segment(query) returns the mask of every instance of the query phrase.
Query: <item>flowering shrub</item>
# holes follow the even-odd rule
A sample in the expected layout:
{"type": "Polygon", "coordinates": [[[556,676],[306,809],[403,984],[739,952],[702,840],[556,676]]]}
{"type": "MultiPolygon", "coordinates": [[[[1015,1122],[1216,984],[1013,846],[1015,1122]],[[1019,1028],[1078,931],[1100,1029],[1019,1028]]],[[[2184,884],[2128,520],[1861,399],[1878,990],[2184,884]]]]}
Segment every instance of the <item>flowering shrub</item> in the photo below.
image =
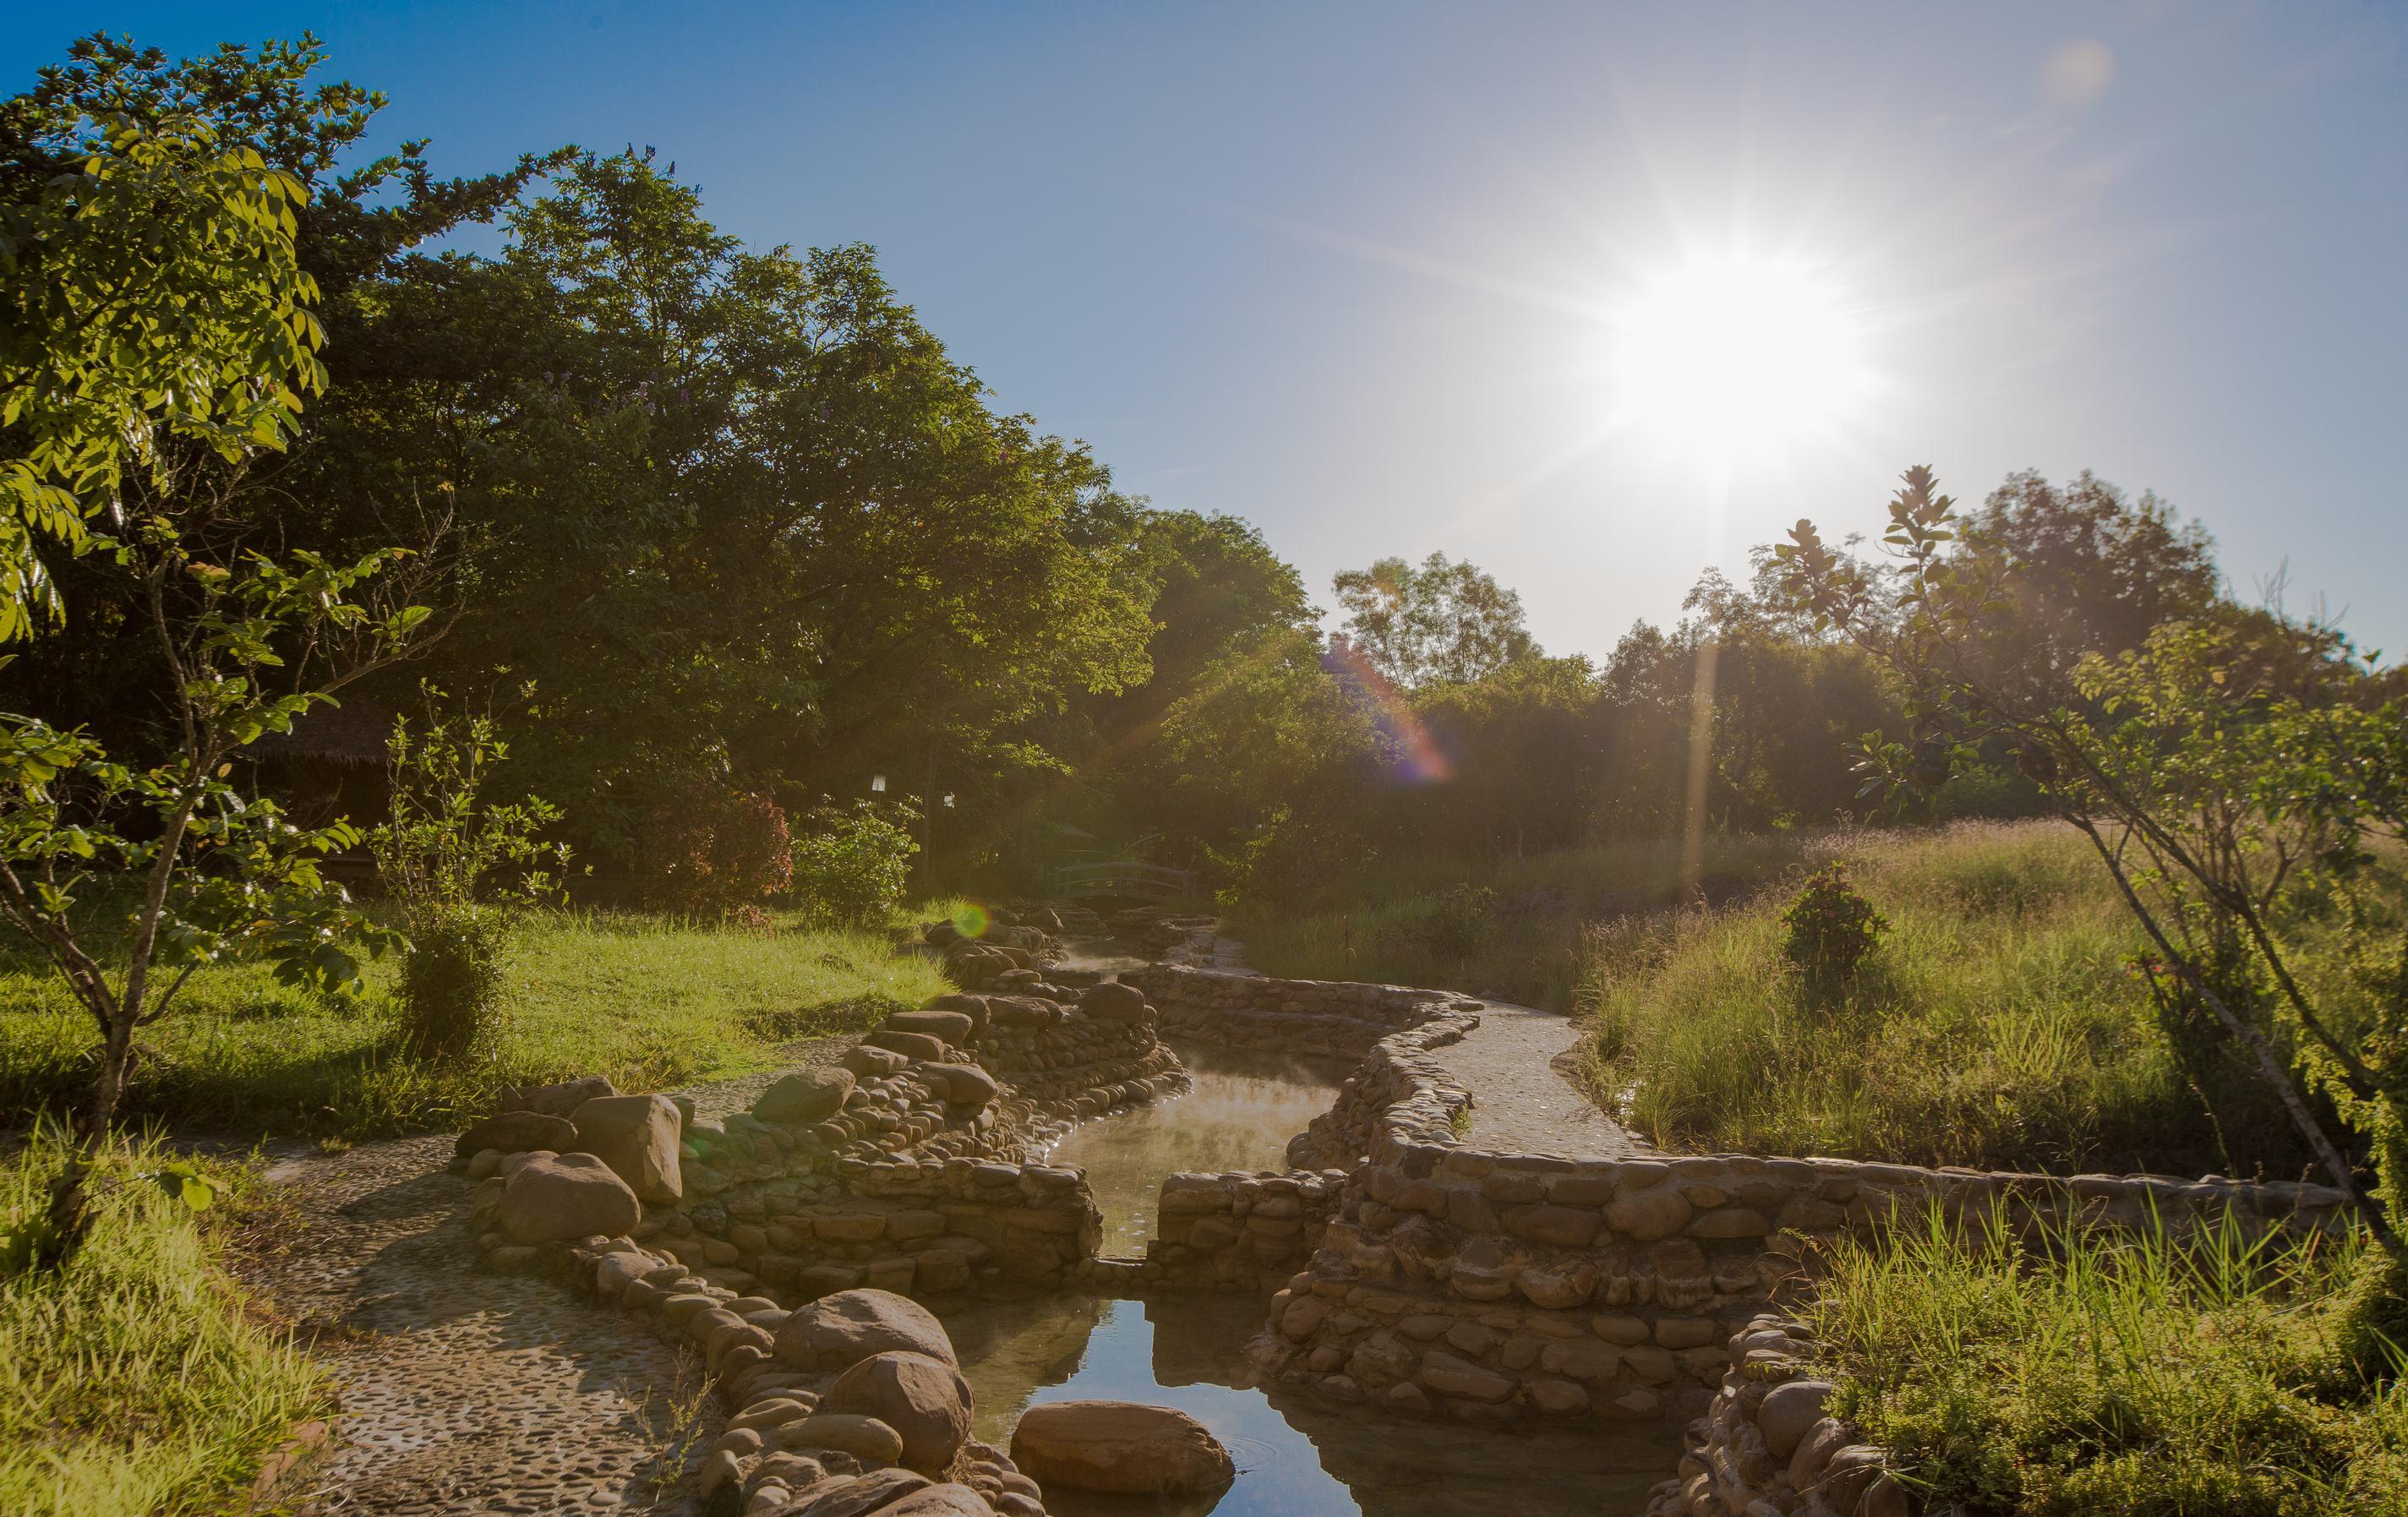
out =
{"type": "Polygon", "coordinates": [[[697,784],[677,804],[655,810],[647,828],[645,852],[649,894],[657,904],[712,917],[735,915],[786,889],[793,876],[787,813],[767,796],[697,784]]]}
{"type": "Polygon", "coordinates": [[[1781,919],[1786,932],[1783,953],[1799,970],[1810,992],[1819,998],[1832,995],[1851,984],[1888,923],[1848,880],[1843,865],[1834,861],[1810,876],[1781,919]]]}

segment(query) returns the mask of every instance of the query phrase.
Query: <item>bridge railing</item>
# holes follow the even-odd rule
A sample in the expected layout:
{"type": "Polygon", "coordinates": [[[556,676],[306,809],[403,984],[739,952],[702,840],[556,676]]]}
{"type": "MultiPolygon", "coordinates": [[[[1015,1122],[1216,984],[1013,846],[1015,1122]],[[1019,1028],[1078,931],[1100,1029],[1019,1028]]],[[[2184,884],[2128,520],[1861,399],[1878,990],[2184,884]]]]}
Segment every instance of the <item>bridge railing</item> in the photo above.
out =
{"type": "Polygon", "coordinates": [[[1062,898],[1125,897],[1165,902],[1183,902],[1196,898],[1197,887],[1193,872],[1140,861],[1111,861],[1057,866],[1055,870],[1055,894],[1062,898]]]}

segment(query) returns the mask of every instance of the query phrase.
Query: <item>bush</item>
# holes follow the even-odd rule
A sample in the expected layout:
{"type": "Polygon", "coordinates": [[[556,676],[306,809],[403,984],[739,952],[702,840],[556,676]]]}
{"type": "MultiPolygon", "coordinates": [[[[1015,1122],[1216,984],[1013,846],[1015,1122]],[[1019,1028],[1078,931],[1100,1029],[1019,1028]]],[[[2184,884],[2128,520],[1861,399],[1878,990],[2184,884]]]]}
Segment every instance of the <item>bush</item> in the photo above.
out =
{"type": "MultiPolygon", "coordinates": [[[[100,1157],[90,1189],[93,1209],[88,1239],[63,1268],[0,1277],[0,1510],[27,1517],[176,1517],[231,1510],[263,1458],[299,1422],[329,1412],[334,1399],[322,1375],[285,1335],[263,1325],[222,1265],[224,1241],[258,1223],[247,1171],[171,1155],[153,1142],[115,1144],[100,1157]],[[199,1213],[153,1179],[169,1170],[204,1174],[215,1201],[199,1213]]],[[[45,1126],[0,1165],[0,1234],[42,1214],[68,1147],[45,1126]]]]}
{"type": "Polygon", "coordinates": [[[902,900],[910,878],[910,860],[919,848],[909,830],[919,815],[908,803],[892,803],[884,808],[864,799],[844,809],[824,803],[810,814],[812,830],[793,841],[790,876],[799,902],[816,922],[838,927],[867,928],[882,924],[902,900]]]}
{"type": "Polygon", "coordinates": [[[1485,885],[1459,881],[1436,893],[1412,921],[1407,930],[1421,938],[1432,954],[1442,960],[1458,961],[1475,956],[1494,935],[1494,920],[1499,909],[1499,893],[1485,885]]]}
{"type": "Polygon", "coordinates": [[[1833,860],[1812,875],[1781,918],[1784,930],[1784,957],[1799,969],[1810,992],[1819,999],[1829,1000],[1853,984],[1865,959],[1871,953],[1889,923],[1848,880],[1844,865],[1833,860]]]}
{"type": "Polygon", "coordinates": [[[1934,1211],[1880,1240],[1836,1242],[1810,1317],[1837,1391],[1832,1409],[1890,1451],[1894,1467],[1933,1510],[1977,1517],[2053,1517],[2112,1511],[2132,1517],[2312,1517],[2408,1512],[2408,1394],[2396,1383],[2401,1351],[2357,1331],[2370,1294],[2392,1288],[2393,1262],[2367,1238],[2262,1232],[2229,1220],[2176,1241],[2158,1230],[2044,1229],[2022,1245],[2003,1216],[1971,1233],[1934,1211]]]}
{"type": "Polygon", "coordinates": [[[767,796],[697,783],[677,803],[655,809],[646,828],[643,848],[648,894],[656,905],[714,918],[735,914],[786,891],[793,874],[788,814],[767,796]]]}
{"type": "MultiPolygon", "coordinates": [[[[398,906],[407,938],[400,985],[403,1045],[415,1058],[454,1061],[495,1041],[501,1012],[501,951],[512,908],[536,901],[556,888],[555,877],[535,865],[546,858],[565,867],[570,855],[566,846],[544,847],[535,834],[560,819],[557,809],[533,796],[512,805],[489,804],[480,794],[489,769],[508,757],[489,718],[443,719],[430,715],[423,736],[414,738],[406,719],[398,722],[388,744],[393,778],[391,820],[369,834],[380,882],[398,906]]],[[[431,712],[442,694],[429,685],[424,692],[431,712]]]]}

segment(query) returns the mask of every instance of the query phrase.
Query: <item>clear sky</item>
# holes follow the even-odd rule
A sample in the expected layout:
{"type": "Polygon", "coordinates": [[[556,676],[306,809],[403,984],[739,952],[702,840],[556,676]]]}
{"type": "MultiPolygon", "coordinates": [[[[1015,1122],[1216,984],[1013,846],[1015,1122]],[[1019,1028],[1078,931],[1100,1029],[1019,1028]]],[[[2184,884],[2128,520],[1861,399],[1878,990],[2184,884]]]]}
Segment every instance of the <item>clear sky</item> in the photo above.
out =
{"type": "Polygon", "coordinates": [[[1130,491],[1255,521],[1326,604],[1329,574],[1387,553],[1467,555],[1518,589],[1548,651],[1604,653],[1635,618],[1669,620],[1700,568],[1743,571],[1746,549],[1808,514],[1832,532],[1872,528],[1900,467],[1928,461],[1962,499],[2023,465],[2155,490],[2208,525],[2242,594],[2287,562],[2293,609],[2321,597],[2361,642],[2408,653],[2408,51],[2399,6],[1033,5],[83,4],[0,15],[9,88],[97,26],[179,51],[315,29],[341,72],[391,94],[384,136],[430,136],[440,170],[476,172],[555,143],[653,145],[700,187],[722,227],[758,244],[864,241],[951,350],[1047,430],[1087,439],[1130,491]]]}

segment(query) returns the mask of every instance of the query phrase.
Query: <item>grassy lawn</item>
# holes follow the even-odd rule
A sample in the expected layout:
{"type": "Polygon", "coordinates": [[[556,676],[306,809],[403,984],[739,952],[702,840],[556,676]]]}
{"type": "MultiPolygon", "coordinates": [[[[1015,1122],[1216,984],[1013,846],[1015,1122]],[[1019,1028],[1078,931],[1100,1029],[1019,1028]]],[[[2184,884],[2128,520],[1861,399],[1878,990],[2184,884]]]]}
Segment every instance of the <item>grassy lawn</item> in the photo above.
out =
{"type": "MultiPolygon", "coordinates": [[[[1561,852],[1521,859],[1424,859],[1384,864],[1360,877],[1334,880],[1314,898],[1282,909],[1236,913],[1229,931],[1246,945],[1251,962],[1270,975],[1427,985],[1568,1010],[1579,984],[1584,931],[1598,920],[1661,909],[1684,898],[1680,843],[1666,840],[1561,852]]],[[[1799,832],[1707,839],[1699,884],[1710,900],[1721,901],[1752,891],[1799,865],[1830,854],[1854,835],[1799,832]]]]}
{"type": "Polygon", "coordinates": [[[1595,1088],[1634,1128],[1659,1145],[2005,1167],[2300,1175],[2308,1166],[2271,1098],[2235,1070],[2213,1071],[2214,1089],[2192,1080],[2162,1033],[2145,985],[2125,966],[2139,941],[2103,871],[2073,833],[2054,823],[1966,823],[1934,833],[1870,835],[1842,852],[1856,885],[1891,923],[1856,987],[1838,1004],[1815,1003],[1782,955],[1785,887],[1722,910],[1624,920],[1594,928],[1585,948],[1578,1004],[1594,1021],[1588,1058],[1595,1088]]]}
{"type": "MultiPolygon", "coordinates": [[[[228,1244],[270,1224],[243,1166],[204,1166],[222,1188],[216,1203],[197,1217],[142,1175],[165,1157],[153,1144],[116,1148],[93,1181],[96,1203],[93,1233],[64,1271],[21,1272],[0,1279],[0,1510],[27,1517],[165,1517],[225,1510],[295,1423],[332,1412],[332,1387],[286,1336],[267,1323],[224,1270],[228,1244]]],[[[0,1230],[41,1212],[61,1154],[46,1137],[38,1136],[0,1163],[0,1230]]]]}
{"type": "MultiPolygon", "coordinates": [[[[643,913],[556,912],[531,916],[517,931],[509,952],[509,1024],[489,1058],[463,1067],[431,1070],[394,1056],[393,963],[372,966],[370,993],[357,1004],[333,1003],[280,986],[264,966],[214,966],[194,976],[170,1019],[153,1027],[128,1109],[186,1128],[363,1138],[441,1125],[499,1085],[599,1071],[625,1088],[654,1089],[771,1067],[779,1046],[801,1038],[866,1027],[896,1004],[913,1006],[948,988],[932,962],[896,952],[884,936],[808,930],[790,919],[772,932],[701,926],[643,913]]],[[[14,944],[0,961],[0,1121],[25,1122],[35,1111],[80,1098],[92,1030],[37,959],[14,944]]]]}
{"type": "Polygon", "coordinates": [[[2253,1241],[2232,1227],[2175,1246],[2160,1237],[2097,1233],[2046,1238],[2036,1253],[2007,1241],[1967,1238],[1936,1217],[1881,1246],[1839,1244],[1810,1315],[1838,1390],[1834,1409],[1894,1453],[1894,1467],[1926,1493],[1928,1509],[1981,1517],[2064,1517],[2110,1512],[2140,1517],[2329,1517],[2408,1513],[2408,1387],[2399,1382],[2400,1349],[2366,1328],[2400,1267],[2364,1238],[2253,1241]]]}

